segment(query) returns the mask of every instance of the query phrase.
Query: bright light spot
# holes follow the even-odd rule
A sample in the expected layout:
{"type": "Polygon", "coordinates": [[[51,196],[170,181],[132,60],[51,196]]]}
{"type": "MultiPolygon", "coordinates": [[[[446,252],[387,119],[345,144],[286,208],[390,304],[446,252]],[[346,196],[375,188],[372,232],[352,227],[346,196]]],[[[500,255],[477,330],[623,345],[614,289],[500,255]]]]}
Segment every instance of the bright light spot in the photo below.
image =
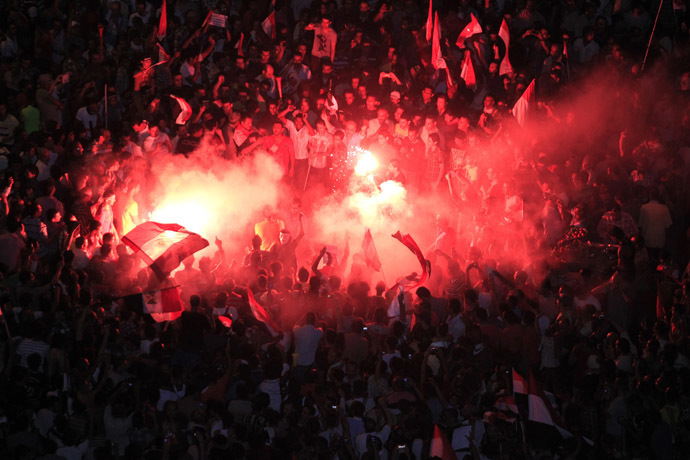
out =
{"type": "Polygon", "coordinates": [[[179,202],[177,203],[167,203],[158,207],[151,213],[150,220],[155,222],[164,223],[173,223],[181,225],[188,230],[199,234],[203,236],[207,229],[210,219],[210,214],[207,209],[197,202],[179,202]]]}
{"type": "Polygon", "coordinates": [[[355,167],[355,173],[360,176],[366,176],[371,174],[375,171],[378,166],[378,162],[370,151],[365,150],[360,153],[359,158],[355,167]]]}

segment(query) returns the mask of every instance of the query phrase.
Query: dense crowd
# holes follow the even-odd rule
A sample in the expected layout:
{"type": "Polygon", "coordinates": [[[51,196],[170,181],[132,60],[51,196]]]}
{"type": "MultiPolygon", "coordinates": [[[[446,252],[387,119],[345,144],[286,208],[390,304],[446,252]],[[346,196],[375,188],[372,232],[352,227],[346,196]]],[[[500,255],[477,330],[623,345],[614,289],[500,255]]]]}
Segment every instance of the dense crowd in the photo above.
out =
{"type": "Polygon", "coordinates": [[[146,1],[10,0],[0,5],[0,331],[0,457],[10,459],[242,459],[287,458],[426,459],[438,450],[437,426],[460,459],[640,458],[671,459],[690,456],[689,250],[690,42],[687,0],[432,1],[439,18],[441,67],[435,59],[428,3],[410,0],[166,1],[159,3],[146,1]],[[176,320],[157,322],[131,300],[131,294],[159,288],[159,279],[121,241],[155,206],[156,162],[181,156],[240,165],[259,152],[275,159],[286,203],[270,208],[242,242],[216,240],[215,249],[188,259],[172,274],[186,309],[176,320]],[[372,181],[401,183],[411,197],[429,197],[450,207],[422,236],[432,273],[424,286],[408,290],[383,283],[355,243],[336,250],[316,234],[311,212],[325,196],[341,200],[352,190],[355,165],[368,149],[380,162],[372,181]],[[514,390],[513,374],[545,390],[556,421],[550,425],[531,420],[527,397],[514,390]],[[276,321],[273,328],[256,319],[248,303],[248,289],[276,321]]]}

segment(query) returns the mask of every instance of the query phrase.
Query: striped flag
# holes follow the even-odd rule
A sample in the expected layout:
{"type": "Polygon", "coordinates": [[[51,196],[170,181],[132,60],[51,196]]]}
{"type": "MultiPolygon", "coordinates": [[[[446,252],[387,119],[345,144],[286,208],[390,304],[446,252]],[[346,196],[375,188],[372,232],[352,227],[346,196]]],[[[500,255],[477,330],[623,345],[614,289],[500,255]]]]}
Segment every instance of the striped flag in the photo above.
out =
{"type": "Polygon", "coordinates": [[[529,391],[527,381],[518,373],[517,373],[515,369],[512,369],[512,377],[513,393],[525,394],[529,394],[529,391]]]}
{"type": "Polygon", "coordinates": [[[441,36],[440,27],[438,14],[436,11],[435,16],[432,37],[432,55],[431,60],[432,66],[436,69],[447,69],[447,65],[445,60],[441,52],[440,45],[440,34],[441,36]]]}
{"type": "Polygon", "coordinates": [[[438,425],[435,425],[429,453],[430,458],[438,457],[442,460],[456,460],[457,458],[456,454],[450,442],[438,425]]]}
{"type": "Polygon", "coordinates": [[[185,99],[172,95],[169,96],[174,99],[179,105],[181,110],[176,119],[176,125],[184,125],[191,117],[193,111],[189,103],[185,99]]]}
{"type": "Polygon", "coordinates": [[[270,12],[267,18],[262,21],[261,25],[263,30],[266,34],[268,36],[272,39],[276,39],[276,29],[275,6],[275,0],[272,0],[270,8],[270,12]]]}
{"type": "Polygon", "coordinates": [[[482,28],[474,14],[471,13],[471,19],[469,23],[464,27],[462,31],[459,35],[456,41],[456,45],[460,48],[464,48],[464,40],[472,36],[483,32],[482,28]]]}
{"type": "Polygon", "coordinates": [[[183,308],[178,285],[160,289],[129,295],[122,298],[126,306],[136,312],[142,314],[149,314],[156,322],[173,321],[181,316],[183,308]]]}
{"type": "Polygon", "coordinates": [[[235,45],[234,47],[237,51],[237,55],[240,56],[244,56],[243,53],[243,47],[244,35],[242,32],[238,41],[235,45]]]}
{"type": "Polygon", "coordinates": [[[157,33],[157,37],[159,41],[164,39],[167,33],[167,9],[166,0],[163,0],[159,22],[159,24],[157,33]]]}
{"type": "Polygon", "coordinates": [[[512,108],[512,112],[520,126],[524,126],[529,114],[530,108],[533,104],[534,99],[535,95],[535,80],[533,79],[521,96],[516,102],[512,108]]]}
{"type": "Polygon", "coordinates": [[[247,293],[248,301],[251,311],[253,315],[258,321],[262,322],[266,325],[270,332],[273,336],[277,336],[280,331],[280,327],[273,319],[266,309],[257,302],[251,290],[252,289],[247,288],[247,293]]]}
{"type": "Polygon", "coordinates": [[[510,35],[508,26],[504,18],[500,27],[498,35],[503,41],[505,44],[506,50],[505,55],[503,59],[500,64],[499,71],[499,75],[505,75],[503,74],[513,73],[513,68],[509,60],[510,35]]]}
{"type": "MultiPolygon", "coordinates": [[[[429,261],[425,259],[423,253],[418,245],[412,237],[408,234],[402,235],[400,230],[391,236],[404,244],[417,258],[422,268],[422,274],[418,276],[409,276],[404,278],[410,283],[402,287],[406,290],[413,289],[424,284],[425,281],[429,278],[431,271],[429,261]]],[[[397,283],[401,286],[403,284],[397,283]]]]}
{"type": "Polygon", "coordinates": [[[565,438],[569,438],[573,437],[572,433],[565,429],[562,421],[559,415],[553,407],[541,388],[538,382],[535,378],[533,374],[530,374],[530,379],[528,399],[528,405],[529,413],[528,420],[552,426],[565,438]]]}
{"type": "Polygon", "coordinates": [[[426,39],[428,43],[431,40],[432,36],[432,29],[433,25],[432,18],[432,0],[429,0],[429,4],[428,15],[426,23],[426,39]]]}
{"type": "Polygon", "coordinates": [[[461,68],[461,72],[460,77],[464,80],[467,87],[474,90],[477,86],[476,76],[473,65],[470,52],[466,52],[465,57],[462,63],[461,68]]]}
{"type": "Polygon", "coordinates": [[[131,248],[134,253],[140,255],[161,280],[162,280],[186,258],[209,245],[208,241],[197,234],[188,231],[183,227],[177,224],[163,224],[149,221],[139,225],[130,231],[122,238],[122,242],[131,248]]]}
{"type": "Polygon", "coordinates": [[[370,229],[366,229],[362,246],[363,251],[364,255],[367,265],[377,272],[381,271],[382,266],[375,246],[373,238],[371,234],[370,229]]]}

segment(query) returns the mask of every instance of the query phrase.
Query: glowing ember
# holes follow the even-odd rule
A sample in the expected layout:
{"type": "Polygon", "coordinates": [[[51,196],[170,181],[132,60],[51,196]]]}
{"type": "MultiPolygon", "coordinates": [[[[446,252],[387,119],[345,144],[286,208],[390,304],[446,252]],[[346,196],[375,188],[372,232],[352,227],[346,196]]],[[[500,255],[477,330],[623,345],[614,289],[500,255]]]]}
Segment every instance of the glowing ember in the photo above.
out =
{"type": "Polygon", "coordinates": [[[360,153],[359,158],[355,167],[355,173],[360,176],[366,176],[371,174],[375,171],[378,166],[378,162],[370,151],[365,150],[360,153]]]}
{"type": "Polygon", "coordinates": [[[206,232],[210,218],[210,214],[207,209],[196,202],[179,202],[177,203],[167,203],[157,208],[151,213],[150,220],[161,223],[176,223],[183,226],[188,230],[202,235],[206,232]]]}

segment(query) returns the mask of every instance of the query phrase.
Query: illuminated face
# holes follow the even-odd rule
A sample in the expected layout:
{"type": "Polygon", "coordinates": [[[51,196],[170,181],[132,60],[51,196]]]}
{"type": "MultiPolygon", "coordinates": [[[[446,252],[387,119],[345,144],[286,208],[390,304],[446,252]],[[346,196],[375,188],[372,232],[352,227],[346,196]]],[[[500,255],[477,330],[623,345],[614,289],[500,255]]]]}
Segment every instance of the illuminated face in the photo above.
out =
{"type": "Polygon", "coordinates": [[[323,135],[326,134],[326,127],[324,123],[317,123],[316,128],[317,126],[317,131],[319,135],[323,135]]]}
{"type": "Polygon", "coordinates": [[[299,118],[295,118],[294,123],[297,130],[299,130],[303,128],[304,124],[304,122],[302,118],[300,116],[299,118]]]}
{"type": "Polygon", "coordinates": [[[371,96],[368,96],[366,100],[366,109],[372,111],[376,109],[376,101],[375,97],[371,96]]]}
{"type": "Polygon", "coordinates": [[[306,112],[308,111],[310,107],[309,102],[307,99],[302,99],[300,107],[300,109],[302,112],[306,112]]]}
{"type": "Polygon", "coordinates": [[[444,111],[446,109],[447,105],[446,100],[443,98],[438,98],[436,102],[437,110],[440,112],[444,111]]]}
{"type": "Polygon", "coordinates": [[[300,44],[297,49],[297,50],[302,56],[306,55],[307,50],[307,46],[304,44],[300,44]]]}
{"type": "Polygon", "coordinates": [[[425,88],[422,93],[423,99],[425,103],[427,103],[431,100],[433,93],[431,89],[429,88],[425,88]]]}
{"type": "Polygon", "coordinates": [[[367,95],[367,91],[365,86],[359,86],[357,90],[360,97],[361,98],[366,99],[367,95]]]}
{"type": "Polygon", "coordinates": [[[401,118],[399,122],[399,125],[402,130],[406,130],[408,129],[410,124],[409,120],[405,118],[401,118]]]}
{"type": "Polygon", "coordinates": [[[252,129],[253,121],[251,117],[248,117],[241,121],[241,125],[244,129],[248,131],[252,129]]]}
{"type": "Polygon", "coordinates": [[[347,105],[351,105],[354,103],[355,99],[355,97],[353,93],[346,93],[345,96],[345,101],[347,105]]]}
{"type": "Polygon", "coordinates": [[[394,113],[394,119],[399,121],[402,117],[403,112],[404,114],[404,109],[401,107],[397,107],[394,113]]]}
{"type": "Polygon", "coordinates": [[[321,22],[321,25],[323,29],[327,29],[330,27],[331,23],[331,22],[329,19],[325,18],[323,18],[321,22]]]}
{"type": "Polygon", "coordinates": [[[379,122],[379,124],[383,125],[387,120],[388,118],[388,112],[384,109],[379,109],[377,112],[377,118],[379,122]]]}
{"type": "Polygon", "coordinates": [[[425,121],[424,128],[428,131],[434,131],[436,127],[436,121],[431,118],[426,118],[425,121]]]}
{"type": "Polygon", "coordinates": [[[356,123],[352,121],[348,121],[345,128],[346,135],[351,136],[355,134],[356,132],[356,123]]]}
{"type": "Polygon", "coordinates": [[[269,78],[273,77],[274,75],[274,70],[273,66],[269,65],[267,65],[263,71],[264,75],[269,78]]]}
{"type": "Polygon", "coordinates": [[[262,51],[261,54],[261,63],[264,64],[268,63],[270,59],[271,55],[270,51],[262,51]]]}
{"type": "Polygon", "coordinates": [[[410,129],[408,132],[408,138],[413,142],[417,140],[418,134],[417,130],[415,129],[410,129]]]}
{"type": "Polygon", "coordinates": [[[291,238],[289,232],[280,232],[279,236],[280,242],[281,244],[285,244],[289,242],[291,238]]]}
{"type": "Polygon", "coordinates": [[[278,136],[282,134],[283,130],[283,125],[280,123],[274,123],[272,129],[272,131],[273,135],[278,136]]]}

